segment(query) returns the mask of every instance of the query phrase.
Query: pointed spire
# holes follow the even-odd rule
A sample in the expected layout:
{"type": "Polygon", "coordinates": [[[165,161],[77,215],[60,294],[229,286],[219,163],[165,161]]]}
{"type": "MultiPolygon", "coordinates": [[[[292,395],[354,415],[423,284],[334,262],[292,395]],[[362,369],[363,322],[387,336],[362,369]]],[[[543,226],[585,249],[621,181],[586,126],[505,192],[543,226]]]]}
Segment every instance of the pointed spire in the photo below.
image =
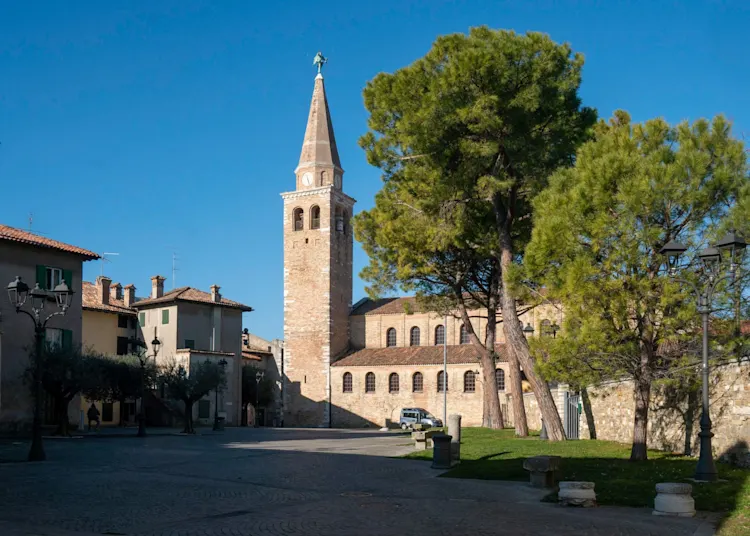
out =
{"type": "Polygon", "coordinates": [[[332,124],[322,74],[318,73],[315,79],[312,100],[300,158],[299,167],[307,167],[319,165],[326,166],[332,166],[341,169],[341,165],[338,153],[332,124]]]}

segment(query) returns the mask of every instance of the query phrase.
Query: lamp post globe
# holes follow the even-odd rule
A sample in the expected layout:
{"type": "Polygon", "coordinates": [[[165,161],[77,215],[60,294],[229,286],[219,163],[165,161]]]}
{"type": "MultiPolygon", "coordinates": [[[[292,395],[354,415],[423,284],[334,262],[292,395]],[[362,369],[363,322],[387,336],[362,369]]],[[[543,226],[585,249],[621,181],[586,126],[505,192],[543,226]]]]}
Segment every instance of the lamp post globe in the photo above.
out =
{"type": "Polygon", "coordinates": [[[27,299],[29,288],[27,284],[23,282],[21,276],[16,276],[15,280],[8,284],[7,288],[9,300],[12,306],[16,309],[18,309],[23,306],[27,299]]]}

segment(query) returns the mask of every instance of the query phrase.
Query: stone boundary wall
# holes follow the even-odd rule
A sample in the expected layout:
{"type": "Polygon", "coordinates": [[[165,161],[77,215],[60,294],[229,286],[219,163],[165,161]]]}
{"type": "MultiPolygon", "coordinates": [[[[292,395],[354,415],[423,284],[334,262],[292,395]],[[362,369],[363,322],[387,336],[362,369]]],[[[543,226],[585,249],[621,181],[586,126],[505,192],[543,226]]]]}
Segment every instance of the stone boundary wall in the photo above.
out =
{"type": "MultiPolygon", "coordinates": [[[[714,456],[750,468],[750,362],[746,359],[713,367],[711,371],[710,396],[710,413],[714,437],[712,443],[714,456]]],[[[699,390],[692,395],[667,396],[664,388],[653,386],[649,413],[648,444],[650,448],[697,456],[699,452],[699,423],[701,411],[701,394],[699,390]]],[[[630,443],[632,439],[634,412],[633,382],[628,380],[589,388],[581,397],[583,410],[580,416],[580,438],[608,440],[630,443]]],[[[538,430],[541,426],[540,412],[533,393],[524,393],[524,399],[529,428],[538,430]]],[[[561,415],[562,391],[566,386],[551,390],[561,415]]],[[[513,410],[510,396],[507,402],[509,410],[513,410]]],[[[512,414],[507,420],[512,423],[512,414]]]]}

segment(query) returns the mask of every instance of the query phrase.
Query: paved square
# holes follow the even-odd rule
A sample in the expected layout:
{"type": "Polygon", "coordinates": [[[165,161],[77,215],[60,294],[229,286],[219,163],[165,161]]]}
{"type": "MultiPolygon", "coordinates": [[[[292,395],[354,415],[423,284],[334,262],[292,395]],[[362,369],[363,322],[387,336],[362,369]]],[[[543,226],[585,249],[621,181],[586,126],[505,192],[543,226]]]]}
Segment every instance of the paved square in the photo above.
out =
{"type": "MultiPolygon", "coordinates": [[[[233,535],[348,535],[532,535],[657,535],[672,536],[693,535],[703,520],[654,518],[647,510],[611,508],[567,509],[538,502],[542,494],[521,484],[437,478],[426,462],[387,458],[410,450],[408,437],[398,434],[350,430],[230,429],[223,433],[190,437],[166,435],[142,439],[105,437],[46,441],[47,463],[0,463],[0,533],[4,536],[68,536],[97,534],[194,536],[233,535]]],[[[0,444],[0,458],[6,458],[26,446],[0,444]]]]}

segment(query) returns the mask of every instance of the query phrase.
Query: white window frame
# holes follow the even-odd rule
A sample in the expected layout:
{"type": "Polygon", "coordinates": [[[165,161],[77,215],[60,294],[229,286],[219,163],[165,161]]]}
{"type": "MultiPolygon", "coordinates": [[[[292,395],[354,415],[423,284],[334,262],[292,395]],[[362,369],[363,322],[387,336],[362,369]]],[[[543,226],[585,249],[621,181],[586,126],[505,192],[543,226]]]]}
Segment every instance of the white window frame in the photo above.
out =
{"type": "Polygon", "coordinates": [[[63,278],[63,270],[59,268],[53,267],[45,267],[45,281],[47,286],[47,290],[54,290],[55,287],[60,284],[63,278]]]}
{"type": "Polygon", "coordinates": [[[45,328],[45,341],[48,346],[61,348],[63,341],[63,330],[58,328],[45,328]]]}

